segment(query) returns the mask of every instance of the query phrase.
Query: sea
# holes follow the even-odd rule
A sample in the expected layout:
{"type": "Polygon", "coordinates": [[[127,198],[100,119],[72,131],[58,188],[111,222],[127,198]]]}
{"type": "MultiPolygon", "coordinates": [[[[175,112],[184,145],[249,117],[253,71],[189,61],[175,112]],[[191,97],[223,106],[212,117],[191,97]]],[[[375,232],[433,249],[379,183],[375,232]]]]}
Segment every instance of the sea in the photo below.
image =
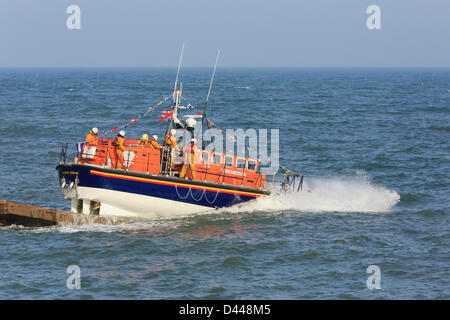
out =
{"type": "MultiPolygon", "coordinates": [[[[450,69],[404,68],[222,68],[218,67],[207,109],[208,119],[223,130],[230,128],[279,130],[279,164],[304,176],[303,190],[272,195],[241,206],[178,217],[135,218],[118,225],[66,225],[36,228],[28,228],[18,225],[0,227],[0,299],[431,299],[450,299],[450,69]]],[[[144,117],[126,127],[127,138],[138,138],[145,132],[163,137],[168,122],[157,122],[168,107],[148,108],[172,93],[177,68],[103,68],[69,69],[0,69],[0,199],[70,210],[70,204],[61,194],[56,170],[62,146],[68,142],[68,154],[76,154],[76,143],[83,141],[90,129],[98,126],[100,133],[123,125],[145,113],[144,117]]],[[[213,68],[182,68],[179,77],[183,84],[183,97],[202,112],[213,68]]]]}

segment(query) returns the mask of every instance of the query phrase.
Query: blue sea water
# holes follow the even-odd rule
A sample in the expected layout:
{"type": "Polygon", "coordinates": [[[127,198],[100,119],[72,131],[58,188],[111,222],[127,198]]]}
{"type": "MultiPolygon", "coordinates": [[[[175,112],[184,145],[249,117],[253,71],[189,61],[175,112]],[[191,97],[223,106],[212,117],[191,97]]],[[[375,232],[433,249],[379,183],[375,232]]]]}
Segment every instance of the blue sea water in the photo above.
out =
{"type": "MultiPolygon", "coordinates": [[[[29,229],[18,226],[0,228],[0,298],[5,299],[416,299],[450,299],[450,69],[222,69],[218,68],[209,111],[211,120],[222,128],[280,128],[280,163],[305,175],[304,192],[271,197],[236,208],[180,218],[130,221],[118,226],[90,225],[29,229]],[[81,289],[69,290],[66,285],[68,265],[78,265],[81,270],[81,289]],[[378,265],[381,276],[381,289],[368,290],[369,265],[378,265]]],[[[67,210],[70,204],[61,197],[56,169],[62,142],[74,143],[82,140],[92,127],[107,130],[130,120],[172,90],[176,69],[1,69],[0,77],[0,198],[67,210]]],[[[197,105],[202,105],[207,92],[211,70],[184,68],[181,74],[184,96],[197,105]]],[[[145,131],[163,136],[165,126],[157,123],[161,113],[154,111],[127,129],[127,137],[138,137],[145,131]]]]}

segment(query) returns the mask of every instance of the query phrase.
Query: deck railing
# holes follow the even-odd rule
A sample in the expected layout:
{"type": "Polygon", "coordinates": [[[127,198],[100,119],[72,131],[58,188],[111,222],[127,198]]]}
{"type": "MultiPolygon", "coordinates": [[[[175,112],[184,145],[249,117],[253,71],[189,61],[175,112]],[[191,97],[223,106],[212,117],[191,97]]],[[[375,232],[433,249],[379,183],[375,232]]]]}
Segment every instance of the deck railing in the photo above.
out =
{"type": "MultiPolygon", "coordinates": [[[[137,140],[125,140],[126,149],[122,153],[120,159],[117,158],[116,147],[113,139],[98,139],[92,143],[85,143],[80,150],[75,161],[80,164],[89,164],[108,168],[139,172],[156,175],[163,175],[178,176],[183,164],[179,154],[171,154],[169,147],[165,146],[160,150],[139,145],[137,140]]],[[[209,153],[206,161],[195,161],[196,180],[248,187],[253,188],[264,189],[265,186],[266,176],[256,172],[258,161],[256,160],[233,156],[233,163],[224,161],[225,157],[231,157],[230,155],[220,154],[207,150],[199,150],[198,155],[209,153]],[[220,163],[213,163],[212,158],[213,152],[217,158],[221,157],[220,163]],[[238,167],[237,162],[238,157],[240,162],[238,167]]],[[[62,149],[60,161],[66,162],[66,148],[62,149]]],[[[192,179],[189,167],[187,173],[187,177],[192,179]]]]}

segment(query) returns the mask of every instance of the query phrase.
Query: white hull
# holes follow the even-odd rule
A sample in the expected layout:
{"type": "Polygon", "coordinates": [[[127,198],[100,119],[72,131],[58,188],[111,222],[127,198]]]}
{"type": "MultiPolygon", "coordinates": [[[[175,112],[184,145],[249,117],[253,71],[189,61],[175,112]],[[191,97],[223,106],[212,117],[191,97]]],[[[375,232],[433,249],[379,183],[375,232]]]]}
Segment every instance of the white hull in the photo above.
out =
{"type": "Polygon", "coordinates": [[[89,214],[89,205],[90,201],[101,202],[99,214],[103,216],[111,216],[134,217],[152,219],[164,217],[172,217],[183,216],[213,210],[212,208],[208,207],[179,202],[171,200],[137,194],[98,188],[82,187],[77,187],[78,197],[72,200],[72,211],[77,212],[77,198],[78,199],[83,199],[83,213],[89,214]]]}

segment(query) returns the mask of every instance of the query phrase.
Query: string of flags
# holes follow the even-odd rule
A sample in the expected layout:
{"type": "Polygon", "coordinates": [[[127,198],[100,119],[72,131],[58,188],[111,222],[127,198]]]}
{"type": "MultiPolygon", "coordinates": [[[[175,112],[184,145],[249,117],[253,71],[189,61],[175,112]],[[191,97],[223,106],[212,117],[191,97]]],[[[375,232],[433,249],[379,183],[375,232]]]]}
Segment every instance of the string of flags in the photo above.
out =
{"type": "MultiPolygon", "coordinates": [[[[184,99],[187,103],[188,101],[188,106],[186,108],[188,109],[192,109],[196,111],[199,116],[200,114],[203,118],[207,119],[205,114],[204,114],[196,109],[188,100],[183,97],[183,101],[184,99]]],[[[220,131],[220,132],[224,133],[226,132],[222,129],[218,127],[212,122],[208,120],[207,127],[208,125],[208,128],[214,127],[220,131]]],[[[236,141],[236,139],[233,139],[235,138],[231,136],[227,137],[231,140],[236,141]]]]}
{"type": "MultiPolygon", "coordinates": [[[[199,111],[193,106],[192,106],[186,99],[182,98],[188,102],[188,109],[193,109],[200,115],[206,119],[207,119],[205,115],[201,112],[199,111]]],[[[218,127],[212,122],[208,120],[207,127],[208,125],[208,128],[214,127],[220,131],[221,132],[225,134],[225,131],[222,129],[218,127]]],[[[227,138],[232,141],[235,142],[237,142],[238,141],[235,136],[228,135],[227,138]]],[[[249,146],[245,146],[248,151],[258,153],[254,149],[249,146]]],[[[287,173],[293,172],[288,169],[285,169],[290,172],[284,172],[287,173]]],[[[296,173],[296,177],[300,175],[296,173]]],[[[270,164],[271,162],[272,161],[267,162],[270,164]]]]}
{"type": "MultiPolygon", "coordinates": [[[[300,174],[291,170],[286,167],[279,165],[279,168],[286,174],[293,174],[297,177],[301,176],[300,174]]],[[[222,129],[218,127],[212,122],[208,120],[207,124],[208,128],[214,127],[220,131],[220,132],[224,133],[226,132],[222,129]]],[[[189,103],[188,104],[188,108],[190,109],[194,109],[197,113],[206,119],[207,119],[205,115],[201,112],[199,111],[193,106],[189,103]]],[[[233,136],[227,136],[228,139],[232,141],[237,142],[237,139],[233,136]]],[[[246,146],[247,150],[251,152],[256,152],[254,149],[249,146],[246,146]]],[[[271,164],[271,161],[268,161],[268,164],[271,164]]]]}
{"type": "Polygon", "coordinates": [[[162,104],[164,102],[169,99],[169,97],[161,96],[164,98],[153,105],[149,107],[148,107],[146,111],[141,113],[138,113],[138,117],[131,120],[125,124],[112,128],[114,129],[102,131],[101,135],[104,136],[104,135],[112,133],[118,130],[123,128],[127,128],[129,125],[133,124],[142,118],[150,112],[155,108],[162,104]]]}
{"type": "MultiPolygon", "coordinates": [[[[188,103],[187,109],[193,109],[200,115],[206,119],[206,115],[199,111],[193,106],[183,97],[183,100],[186,100],[188,103]]],[[[212,122],[208,120],[207,126],[209,127],[207,128],[211,128],[213,127],[217,129],[222,133],[224,133],[226,132],[222,129],[218,127],[212,122]]],[[[229,136],[231,135],[227,136],[228,139],[234,142],[237,142],[237,139],[233,136],[229,136]]],[[[246,148],[250,151],[255,151],[248,146],[246,148]]]]}

